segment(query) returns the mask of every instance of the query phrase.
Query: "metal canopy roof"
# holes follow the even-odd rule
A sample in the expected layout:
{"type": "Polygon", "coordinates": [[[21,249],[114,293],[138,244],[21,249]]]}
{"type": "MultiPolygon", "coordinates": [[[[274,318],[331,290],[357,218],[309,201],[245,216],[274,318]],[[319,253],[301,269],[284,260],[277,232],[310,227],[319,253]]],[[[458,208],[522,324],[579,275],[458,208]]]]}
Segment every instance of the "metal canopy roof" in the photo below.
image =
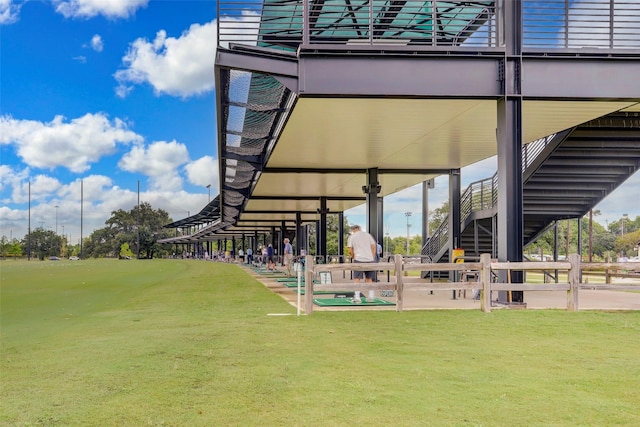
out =
{"type": "MultiPolygon", "coordinates": [[[[367,65],[386,58],[385,49],[399,55],[415,55],[408,46],[451,49],[440,56],[470,51],[459,47],[481,45],[476,55],[501,54],[496,44],[495,1],[419,1],[275,0],[219,2],[219,16],[231,16],[221,26],[220,43],[225,45],[225,36],[241,44],[219,46],[218,55],[225,51],[233,53],[229,62],[216,68],[221,190],[218,214],[199,236],[207,239],[270,230],[283,224],[291,228],[298,217],[305,223],[319,219],[320,198],[324,198],[330,213],[341,212],[365,203],[366,170],[377,167],[382,197],[495,155],[498,102],[495,88],[487,87],[487,96],[464,96],[474,83],[468,79],[476,70],[464,70],[456,81],[459,63],[449,62],[439,69],[435,62],[421,61],[415,70],[404,63],[396,77],[384,73],[395,68],[389,61],[369,75],[367,65]],[[324,50],[337,45],[339,60],[319,64],[324,50]],[[339,86],[330,87],[342,70],[327,68],[338,64],[350,64],[339,86]],[[240,17],[256,29],[253,41],[247,41],[246,27],[238,24],[240,17]],[[374,62],[357,63],[350,59],[365,57],[370,52],[377,56],[374,62]],[[314,54],[313,61],[302,64],[301,47],[314,54]],[[451,85],[460,85],[459,95],[450,96],[451,85]],[[305,91],[310,81],[319,92],[305,91]],[[443,81],[442,92],[432,92],[443,81]],[[425,87],[411,86],[419,80],[425,87]],[[355,81],[359,89],[348,90],[355,81]],[[364,85],[370,92],[357,92],[364,85]]],[[[591,99],[568,77],[536,91],[541,95],[523,99],[523,140],[531,141],[637,104],[624,93],[599,95],[613,85],[609,81],[594,89],[591,99]],[[581,100],[545,99],[564,84],[580,95],[581,100]]],[[[479,73],[495,73],[494,63],[485,63],[479,73]]],[[[529,91],[543,72],[524,80],[529,91]]]]}

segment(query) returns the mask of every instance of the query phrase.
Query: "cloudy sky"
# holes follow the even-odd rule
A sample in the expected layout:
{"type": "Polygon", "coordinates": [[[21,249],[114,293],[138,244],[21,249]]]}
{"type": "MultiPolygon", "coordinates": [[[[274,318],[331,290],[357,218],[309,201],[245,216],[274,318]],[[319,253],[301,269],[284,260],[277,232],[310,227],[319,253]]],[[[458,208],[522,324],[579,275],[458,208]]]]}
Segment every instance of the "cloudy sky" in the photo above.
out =
{"type": "MultiPolygon", "coordinates": [[[[30,208],[31,228],[42,227],[66,234],[76,244],[80,236],[80,201],[83,200],[83,236],[103,226],[113,210],[134,208],[140,187],[140,200],[167,211],[175,221],[197,212],[219,192],[217,153],[214,75],[214,56],[217,42],[215,0],[28,0],[0,0],[0,157],[0,235],[21,238],[26,234],[30,208]]],[[[420,233],[421,187],[417,186],[385,199],[385,223],[391,235],[404,235],[406,231],[405,211],[411,211],[412,234],[420,233]]],[[[598,207],[602,212],[599,222],[618,220],[625,212],[634,217],[639,214],[640,174],[636,175],[598,207]]],[[[470,182],[491,176],[495,171],[495,159],[462,170],[463,187],[470,182]]],[[[438,178],[429,199],[430,209],[438,207],[447,196],[447,178],[438,178]]],[[[364,222],[364,207],[345,213],[351,222],[364,222]]]]}

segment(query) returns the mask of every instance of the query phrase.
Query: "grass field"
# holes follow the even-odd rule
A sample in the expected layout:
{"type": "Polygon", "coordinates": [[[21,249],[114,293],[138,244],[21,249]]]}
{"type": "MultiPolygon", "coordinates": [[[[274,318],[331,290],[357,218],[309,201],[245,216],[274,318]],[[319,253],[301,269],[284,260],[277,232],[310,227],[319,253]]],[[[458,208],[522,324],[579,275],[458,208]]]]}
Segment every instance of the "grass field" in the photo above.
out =
{"type": "Polygon", "coordinates": [[[84,261],[1,261],[1,364],[0,425],[5,426],[435,426],[544,426],[640,426],[640,312],[569,312],[562,310],[497,310],[488,314],[478,310],[316,312],[311,316],[296,317],[294,308],[235,265],[200,261],[160,260],[140,261],[92,260],[84,261]]]}

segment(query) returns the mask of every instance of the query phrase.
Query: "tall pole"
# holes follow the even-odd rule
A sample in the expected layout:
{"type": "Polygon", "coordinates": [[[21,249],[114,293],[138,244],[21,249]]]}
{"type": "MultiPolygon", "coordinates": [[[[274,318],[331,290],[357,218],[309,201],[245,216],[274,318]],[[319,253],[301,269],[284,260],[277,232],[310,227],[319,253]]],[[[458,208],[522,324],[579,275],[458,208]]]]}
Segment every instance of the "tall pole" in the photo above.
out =
{"type": "Polygon", "coordinates": [[[627,216],[629,215],[625,213],[624,215],[623,213],[621,224],[621,236],[624,236],[624,226],[625,218],[629,217],[627,216]]]}
{"type": "Polygon", "coordinates": [[[211,194],[210,192],[211,184],[209,184],[205,187],[208,189],[208,200],[210,203],[211,199],[211,194]]]}
{"type": "Polygon", "coordinates": [[[141,258],[140,257],[140,203],[140,182],[138,179],[137,186],[137,213],[136,217],[137,227],[137,259],[141,258]]]}
{"type": "Polygon", "coordinates": [[[389,251],[389,234],[389,229],[388,226],[385,235],[386,239],[385,240],[385,253],[388,257],[389,251]]]}
{"type": "Polygon", "coordinates": [[[31,217],[31,197],[30,182],[29,180],[28,189],[28,246],[27,244],[28,260],[32,259],[31,258],[31,235],[30,237],[31,231],[30,221],[31,217]]]}
{"type": "Polygon", "coordinates": [[[56,226],[55,231],[56,235],[58,235],[58,210],[59,206],[57,204],[55,207],[56,211],[55,212],[55,222],[56,226]]]}
{"type": "Polygon", "coordinates": [[[410,235],[410,230],[411,224],[409,223],[409,219],[412,214],[412,212],[408,211],[404,213],[407,219],[407,234],[406,251],[408,256],[410,253],[410,247],[409,243],[410,235]]]}
{"type": "Polygon", "coordinates": [[[82,243],[83,237],[83,180],[81,180],[81,194],[80,215],[80,250],[79,254],[81,259],[83,258],[83,241],[82,243]]]}

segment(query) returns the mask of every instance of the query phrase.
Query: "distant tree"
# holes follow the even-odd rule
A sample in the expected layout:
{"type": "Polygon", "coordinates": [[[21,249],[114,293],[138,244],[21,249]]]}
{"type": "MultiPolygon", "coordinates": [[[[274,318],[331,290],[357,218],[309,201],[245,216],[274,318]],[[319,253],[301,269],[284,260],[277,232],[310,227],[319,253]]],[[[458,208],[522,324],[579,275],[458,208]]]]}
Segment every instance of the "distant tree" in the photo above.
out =
{"type": "Polygon", "coordinates": [[[22,249],[20,245],[20,241],[15,238],[10,239],[3,235],[0,239],[0,253],[2,257],[12,257],[17,258],[22,256],[22,249]]]}
{"type": "Polygon", "coordinates": [[[620,236],[616,239],[615,248],[615,252],[620,256],[625,256],[630,257],[635,256],[637,247],[640,240],[640,230],[638,230],[627,233],[626,230],[624,236],[620,236]]]}
{"type": "Polygon", "coordinates": [[[126,242],[121,245],[120,252],[119,254],[120,258],[132,258],[134,255],[130,248],[128,242],[127,244],[126,242]]]}
{"type": "Polygon", "coordinates": [[[433,232],[438,229],[443,222],[448,218],[449,212],[449,205],[448,201],[442,204],[442,206],[431,211],[430,210],[429,223],[429,228],[431,232],[433,232]]]}
{"type": "Polygon", "coordinates": [[[158,243],[159,239],[171,237],[173,232],[162,227],[172,221],[167,212],[161,209],[154,210],[149,203],[144,202],[129,211],[121,210],[113,211],[111,217],[105,221],[106,227],[94,231],[85,242],[84,252],[85,256],[96,257],[119,257],[121,246],[126,243],[134,254],[139,254],[141,258],[152,258],[156,255],[168,253],[169,249],[164,247],[158,243]]]}
{"type": "Polygon", "coordinates": [[[46,230],[42,227],[38,227],[29,234],[25,235],[21,243],[21,249],[23,253],[28,253],[30,248],[31,256],[42,260],[51,256],[58,256],[61,254],[62,242],[62,237],[58,235],[52,230],[46,230]]]}

